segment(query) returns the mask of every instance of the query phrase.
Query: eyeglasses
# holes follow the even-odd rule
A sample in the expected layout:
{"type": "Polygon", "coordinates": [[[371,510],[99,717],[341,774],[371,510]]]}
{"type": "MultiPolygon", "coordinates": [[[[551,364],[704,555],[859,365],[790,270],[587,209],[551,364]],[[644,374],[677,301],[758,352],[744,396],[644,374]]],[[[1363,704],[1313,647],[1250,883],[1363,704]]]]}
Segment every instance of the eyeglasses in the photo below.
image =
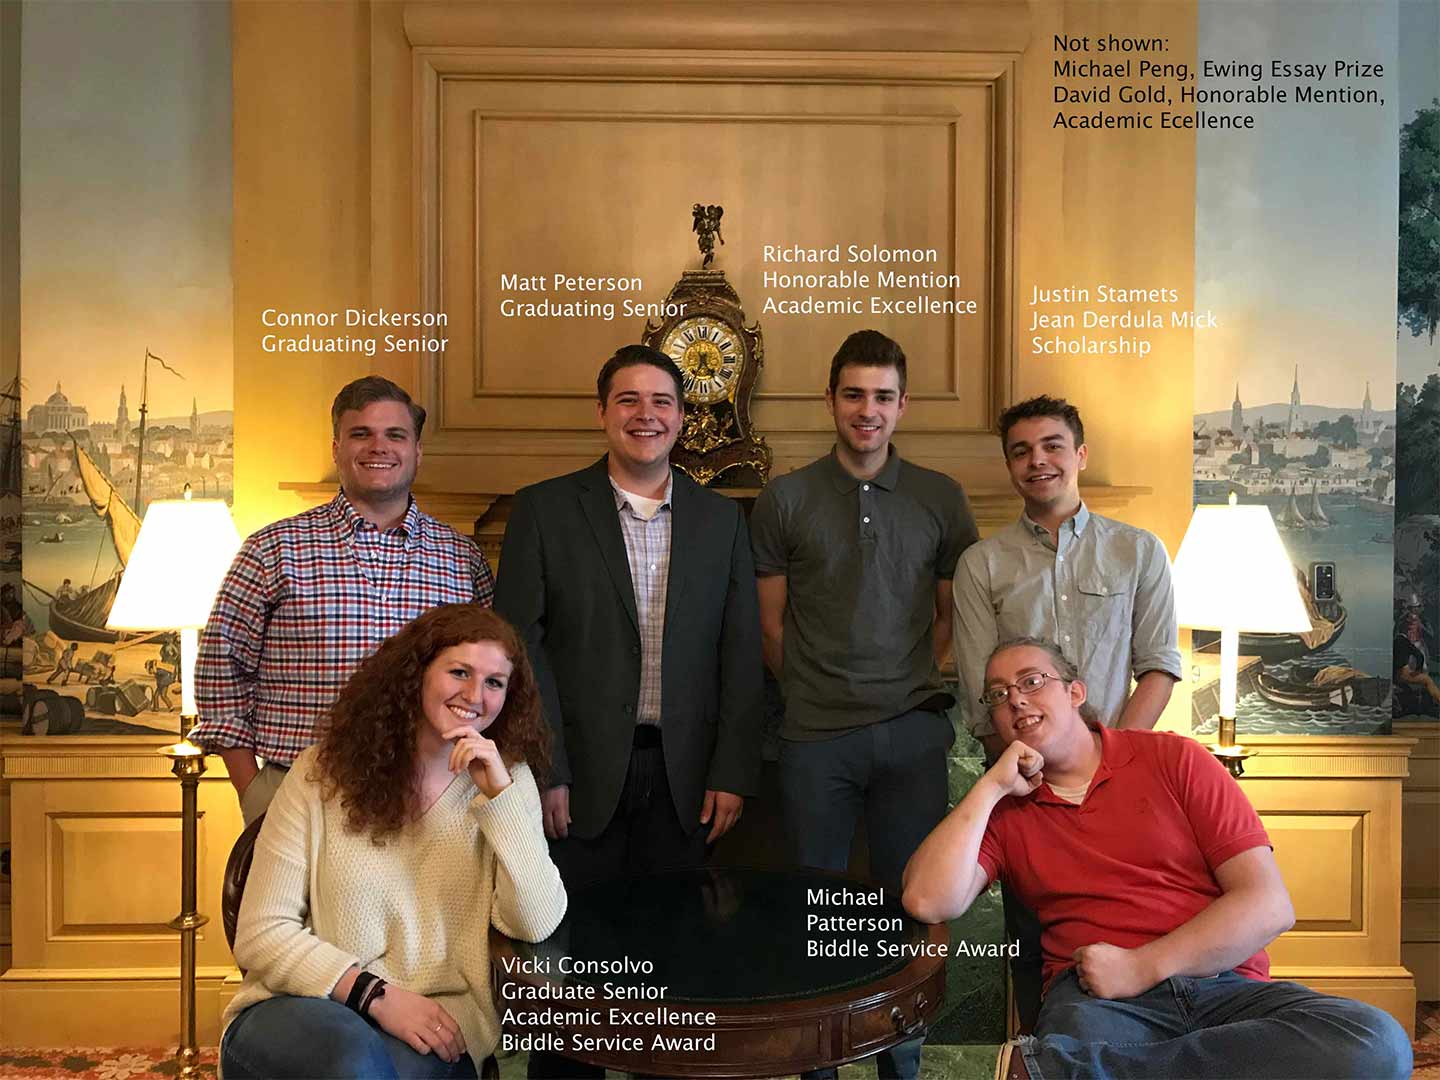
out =
{"type": "Polygon", "coordinates": [[[1012,688],[1017,690],[1023,695],[1033,694],[1042,689],[1048,680],[1065,681],[1057,675],[1040,672],[1034,672],[1022,676],[1014,683],[990,686],[979,697],[980,703],[992,709],[1008,701],[1009,692],[1012,688]]]}

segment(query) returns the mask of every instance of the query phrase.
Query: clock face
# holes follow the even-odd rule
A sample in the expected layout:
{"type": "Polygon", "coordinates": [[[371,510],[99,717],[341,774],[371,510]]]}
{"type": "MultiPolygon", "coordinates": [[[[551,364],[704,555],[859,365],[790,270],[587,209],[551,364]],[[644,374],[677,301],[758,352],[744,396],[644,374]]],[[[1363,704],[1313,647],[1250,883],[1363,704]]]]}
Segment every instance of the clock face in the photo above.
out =
{"type": "Polygon", "coordinates": [[[731,395],[739,375],[744,355],[742,342],[733,328],[722,320],[709,316],[699,316],[678,322],[661,342],[660,350],[672,358],[682,372],[687,403],[714,403],[724,400],[731,395]]]}

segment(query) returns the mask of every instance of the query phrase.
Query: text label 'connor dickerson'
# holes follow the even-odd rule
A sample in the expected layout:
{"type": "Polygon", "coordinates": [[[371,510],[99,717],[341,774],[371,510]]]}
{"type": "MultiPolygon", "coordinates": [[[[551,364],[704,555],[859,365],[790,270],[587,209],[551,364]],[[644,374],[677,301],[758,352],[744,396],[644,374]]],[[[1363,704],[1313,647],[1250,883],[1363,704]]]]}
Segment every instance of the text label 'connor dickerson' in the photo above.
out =
{"type": "Polygon", "coordinates": [[[261,350],[268,353],[316,354],[329,353],[361,353],[373,358],[378,351],[444,353],[449,338],[435,334],[408,336],[386,333],[379,339],[373,335],[349,335],[342,333],[313,333],[312,330],[416,328],[442,330],[448,325],[448,316],[442,312],[419,312],[348,308],[328,311],[288,311],[270,307],[262,310],[260,322],[268,331],[261,336],[261,350]]]}

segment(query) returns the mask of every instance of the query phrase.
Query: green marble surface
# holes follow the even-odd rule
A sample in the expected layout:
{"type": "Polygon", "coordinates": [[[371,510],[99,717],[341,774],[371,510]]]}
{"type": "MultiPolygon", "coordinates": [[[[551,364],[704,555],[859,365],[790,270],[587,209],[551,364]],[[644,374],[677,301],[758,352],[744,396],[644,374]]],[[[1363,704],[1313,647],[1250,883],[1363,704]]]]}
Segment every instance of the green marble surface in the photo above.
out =
{"type": "MultiPolygon", "coordinates": [[[[963,917],[950,923],[952,955],[947,964],[946,998],[939,1017],[932,1027],[926,1051],[947,1044],[958,1050],[966,1044],[989,1044],[993,1067],[994,1046],[1005,1039],[1005,999],[1004,958],[955,957],[954,946],[963,940],[972,945],[1004,942],[1003,914],[999,889],[996,885],[982,894],[963,917]]],[[[950,802],[953,807],[965,795],[984,772],[983,748],[960,724],[950,758],[950,802]]]]}
{"type": "MultiPolygon", "coordinates": [[[[992,1080],[1000,1045],[973,1044],[969,1045],[938,1045],[928,1041],[922,1051],[920,1080],[992,1080]]],[[[839,1070],[840,1080],[865,1080],[876,1075],[875,1062],[871,1059],[843,1067],[839,1070]]]]}

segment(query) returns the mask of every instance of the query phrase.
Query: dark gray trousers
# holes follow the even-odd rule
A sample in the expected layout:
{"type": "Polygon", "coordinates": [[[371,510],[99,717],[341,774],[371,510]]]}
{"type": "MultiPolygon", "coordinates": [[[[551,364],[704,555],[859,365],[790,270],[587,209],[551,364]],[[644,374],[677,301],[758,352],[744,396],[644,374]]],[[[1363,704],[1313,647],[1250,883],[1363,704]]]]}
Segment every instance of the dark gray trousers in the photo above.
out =
{"type": "Polygon", "coordinates": [[[616,812],[604,830],[594,838],[569,837],[549,842],[551,856],[567,888],[608,877],[627,877],[673,869],[699,867],[704,861],[708,826],[702,828],[696,819],[687,830],[677,818],[666,771],[662,746],[633,747],[629,768],[616,812]]]}
{"type": "MultiPolygon", "coordinates": [[[[686,829],[679,823],[668,783],[662,746],[657,742],[653,745],[635,745],[616,814],[599,836],[588,839],[573,836],[550,842],[550,854],[568,889],[587,882],[703,865],[709,826],[686,829]]],[[[529,1080],[586,1080],[603,1077],[605,1070],[546,1050],[530,1054],[527,1070],[529,1080]]],[[[640,736],[654,733],[638,733],[636,743],[649,742],[640,736]]]]}
{"type": "MultiPolygon", "coordinates": [[[[787,837],[793,858],[802,866],[845,872],[857,821],[864,815],[871,877],[899,900],[903,868],[923,840],[943,818],[948,808],[947,752],[954,739],[954,729],[947,713],[916,709],[894,718],[821,741],[781,740],[780,778],[787,837]]],[[[883,1079],[917,1077],[923,1036],[877,1054],[877,1074],[883,1079]]],[[[816,1080],[835,1075],[834,1069],[805,1074],[816,1080]]]]}
{"type": "Polygon", "coordinates": [[[908,858],[946,813],[948,794],[947,752],[955,737],[948,714],[927,710],[913,710],[895,718],[820,741],[781,740],[780,777],[787,837],[793,858],[802,866],[845,872],[857,822],[863,813],[869,850],[871,877],[898,898],[901,876],[908,858]]]}

